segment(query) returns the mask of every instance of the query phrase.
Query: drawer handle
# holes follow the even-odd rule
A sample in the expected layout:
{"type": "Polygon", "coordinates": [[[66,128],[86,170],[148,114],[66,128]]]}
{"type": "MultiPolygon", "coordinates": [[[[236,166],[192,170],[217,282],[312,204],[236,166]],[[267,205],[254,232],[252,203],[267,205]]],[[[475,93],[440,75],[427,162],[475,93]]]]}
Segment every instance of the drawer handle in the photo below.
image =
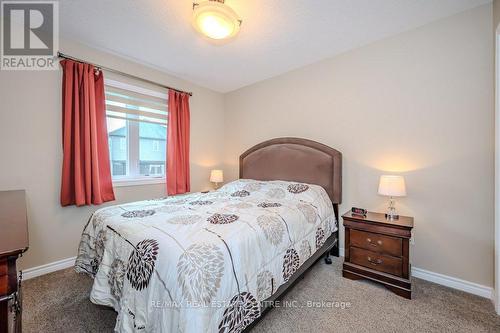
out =
{"type": "Polygon", "coordinates": [[[374,244],[371,238],[368,238],[366,239],[369,244],[370,245],[374,247],[380,246],[382,245],[382,241],[380,240],[379,240],[375,243],[374,244]]]}
{"type": "Polygon", "coordinates": [[[368,257],[367,260],[373,265],[377,265],[382,264],[383,261],[381,259],[377,259],[375,260],[370,257],[368,257]]]}

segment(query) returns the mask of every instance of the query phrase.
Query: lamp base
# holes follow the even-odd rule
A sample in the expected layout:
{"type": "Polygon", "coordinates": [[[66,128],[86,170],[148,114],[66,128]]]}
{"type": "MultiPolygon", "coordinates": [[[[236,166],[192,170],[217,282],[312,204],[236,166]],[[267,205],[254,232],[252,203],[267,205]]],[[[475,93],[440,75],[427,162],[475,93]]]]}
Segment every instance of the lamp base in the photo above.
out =
{"type": "Polygon", "coordinates": [[[390,197],[389,206],[387,212],[385,215],[386,219],[391,221],[399,219],[399,214],[396,213],[395,202],[394,198],[392,196],[390,197]]]}

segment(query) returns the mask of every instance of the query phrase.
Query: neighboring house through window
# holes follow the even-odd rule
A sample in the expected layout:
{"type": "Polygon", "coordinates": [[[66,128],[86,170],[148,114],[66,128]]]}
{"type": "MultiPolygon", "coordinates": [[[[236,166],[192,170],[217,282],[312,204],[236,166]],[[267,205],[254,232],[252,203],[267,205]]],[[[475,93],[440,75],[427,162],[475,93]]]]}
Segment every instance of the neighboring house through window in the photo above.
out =
{"type": "Polygon", "coordinates": [[[162,141],[153,140],[152,142],[153,148],[152,146],[153,151],[157,152],[160,151],[160,142],[162,141]]]}
{"type": "Polygon", "coordinates": [[[126,138],[124,137],[120,137],[120,150],[125,151],[126,151],[127,148],[125,147],[127,147],[126,142],[126,138]]]}
{"type": "Polygon", "coordinates": [[[112,80],[105,80],[107,122],[109,141],[111,170],[114,182],[127,181],[139,181],[151,178],[165,178],[167,123],[167,94],[112,80]]]}

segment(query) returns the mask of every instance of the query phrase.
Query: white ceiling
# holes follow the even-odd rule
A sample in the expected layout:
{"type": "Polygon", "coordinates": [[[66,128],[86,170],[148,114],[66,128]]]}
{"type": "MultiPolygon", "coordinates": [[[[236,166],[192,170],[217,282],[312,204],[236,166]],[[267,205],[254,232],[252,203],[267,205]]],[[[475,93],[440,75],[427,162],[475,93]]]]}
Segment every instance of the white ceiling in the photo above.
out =
{"type": "Polygon", "coordinates": [[[157,68],[200,85],[222,92],[228,92],[338,54],[345,51],[474,7],[491,2],[491,0],[226,0],[227,4],[234,8],[244,21],[241,30],[235,40],[223,45],[214,45],[197,35],[191,24],[192,0],[65,0],[60,2],[60,30],[63,37],[74,39],[90,46],[117,54],[157,68]]]}

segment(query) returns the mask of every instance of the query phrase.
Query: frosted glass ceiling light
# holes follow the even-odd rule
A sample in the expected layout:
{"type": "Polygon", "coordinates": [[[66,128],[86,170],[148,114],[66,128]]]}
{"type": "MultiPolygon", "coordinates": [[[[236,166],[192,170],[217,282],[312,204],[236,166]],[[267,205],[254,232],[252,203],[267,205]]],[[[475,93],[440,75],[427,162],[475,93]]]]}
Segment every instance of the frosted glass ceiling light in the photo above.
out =
{"type": "Polygon", "coordinates": [[[242,22],[234,10],[225,4],[223,0],[209,0],[198,3],[193,3],[193,25],[196,30],[203,35],[213,40],[220,41],[230,39],[238,34],[242,22]]]}

